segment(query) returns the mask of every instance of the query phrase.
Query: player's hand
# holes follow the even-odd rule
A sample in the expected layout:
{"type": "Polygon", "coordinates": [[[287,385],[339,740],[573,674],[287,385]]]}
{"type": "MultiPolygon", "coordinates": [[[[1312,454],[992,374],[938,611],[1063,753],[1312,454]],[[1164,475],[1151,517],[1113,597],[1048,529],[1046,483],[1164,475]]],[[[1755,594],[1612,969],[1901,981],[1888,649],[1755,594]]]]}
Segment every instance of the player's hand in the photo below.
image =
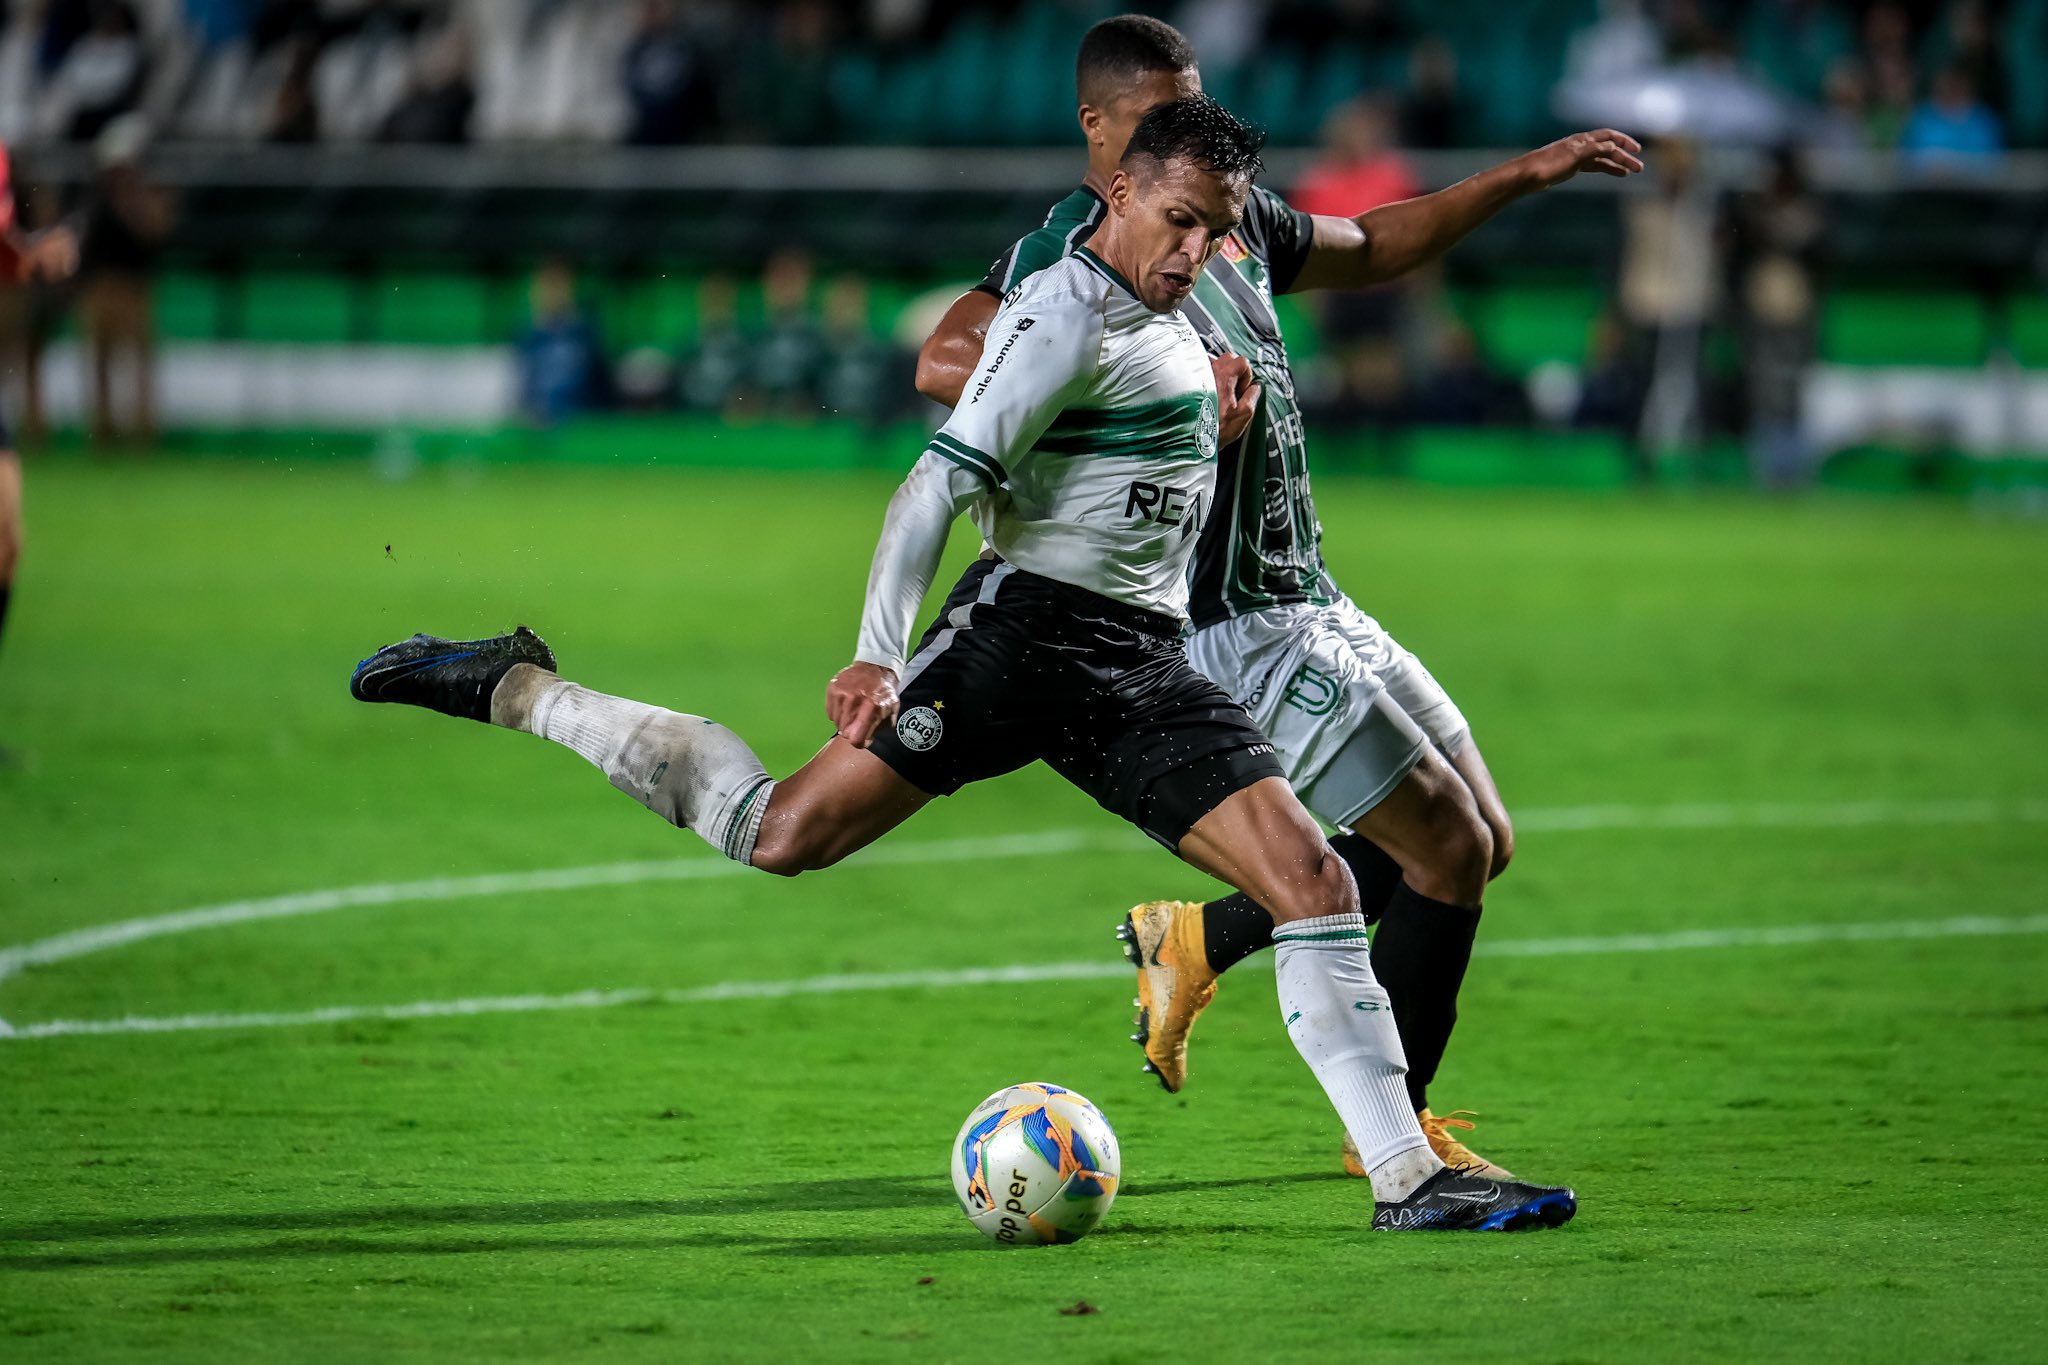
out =
{"type": "Polygon", "coordinates": [[[837,733],[858,748],[866,749],[879,729],[893,720],[898,709],[898,679],[893,671],[872,663],[856,662],[841,671],[827,687],[827,714],[837,733]]]}
{"type": "Polygon", "coordinates": [[[1626,134],[1610,129],[1602,129],[1574,134],[1528,153],[1521,159],[1528,174],[1539,188],[1548,189],[1583,172],[1596,172],[1620,178],[1642,171],[1641,144],[1626,134]]]}
{"type": "Polygon", "coordinates": [[[1211,358],[1211,364],[1219,399],[1219,448],[1230,446],[1242,437],[1253,420],[1262,389],[1253,379],[1250,364],[1243,356],[1227,353],[1211,358]]]}
{"type": "Polygon", "coordinates": [[[68,277],[76,270],[78,263],[78,238],[70,228],[60,226],[34,234],[20,248],[19,274],[22,279],[56,282],[68,277]]]}

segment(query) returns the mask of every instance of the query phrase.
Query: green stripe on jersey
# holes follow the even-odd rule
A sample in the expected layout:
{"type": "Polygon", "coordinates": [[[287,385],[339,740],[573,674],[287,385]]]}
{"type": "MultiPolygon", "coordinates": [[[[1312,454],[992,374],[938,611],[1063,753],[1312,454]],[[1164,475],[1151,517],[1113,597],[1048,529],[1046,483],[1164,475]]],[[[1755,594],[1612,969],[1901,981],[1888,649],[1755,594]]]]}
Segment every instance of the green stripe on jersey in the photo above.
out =
{"type": "Polygon", "coordinates": [[[980,477],[993,488],[999,486],[1005,481],[1006,475],[1000,464],[985,454],[943,433],[936,433],[926,448],[931,452],[980,477]]]}
{"type": "Polygon", "coordinates": [[[1147,455],[1203,458],[1198,437],[1207,395],[1193,391],[1153,403],[1115,409],[1070,408],[1062,411],[1034,444],[1035,451],[1066,456],[1136,456],[1147,455]]]}

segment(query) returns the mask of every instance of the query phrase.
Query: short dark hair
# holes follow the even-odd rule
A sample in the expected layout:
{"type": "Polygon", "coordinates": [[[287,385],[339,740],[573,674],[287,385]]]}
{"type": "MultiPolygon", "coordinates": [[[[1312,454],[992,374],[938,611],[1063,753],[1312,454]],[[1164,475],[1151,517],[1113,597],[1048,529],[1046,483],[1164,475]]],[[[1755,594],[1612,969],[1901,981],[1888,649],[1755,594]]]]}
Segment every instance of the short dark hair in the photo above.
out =
{"type": "Polygon", "coordinates": [[[1266,133],[1239,120],[1213,98],[1199,94],[1156,106],[1138,122],[1120,163],[1128,167],[1136,158],[1161,163],[1185,159],[1222,176],[1254,179],[1264,168],[1260,153],[1266,140],[1266,133]]]}
{"type": "Polygon", "coordinates": [[[1106,84],[1122,85],[1152,72],[1178,73],[1198,66],[1195,50],[1178,30],[1164,21],[1144,15],[1126,14],[1099,21],[1089,29],[1082,41],[1076,63],[1076,94],[1083,103],[1098,104],[1109,96],[1102,88],[1106,84]]]}

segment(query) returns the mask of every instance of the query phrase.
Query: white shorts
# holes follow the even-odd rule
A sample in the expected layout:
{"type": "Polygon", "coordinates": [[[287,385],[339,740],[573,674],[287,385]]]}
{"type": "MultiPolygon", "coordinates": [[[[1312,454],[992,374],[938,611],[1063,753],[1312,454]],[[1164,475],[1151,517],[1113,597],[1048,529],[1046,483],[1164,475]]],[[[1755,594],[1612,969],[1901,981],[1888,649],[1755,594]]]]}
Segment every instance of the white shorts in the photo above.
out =
{"type": "Polygon", "coordinates": [[[1455,704],[1419,660],[1346,597],[1326,607],[1292,603],[1241,616],[1194,632],[1188,643],[1192,663],[1244,705],[1276,747],[1291,782],[1311,812],[1333,826],[1349,826],[1387,796],[1416,765],[1429,745],[1454,758],[1469,738],[1469,725],[1455,704]]]}

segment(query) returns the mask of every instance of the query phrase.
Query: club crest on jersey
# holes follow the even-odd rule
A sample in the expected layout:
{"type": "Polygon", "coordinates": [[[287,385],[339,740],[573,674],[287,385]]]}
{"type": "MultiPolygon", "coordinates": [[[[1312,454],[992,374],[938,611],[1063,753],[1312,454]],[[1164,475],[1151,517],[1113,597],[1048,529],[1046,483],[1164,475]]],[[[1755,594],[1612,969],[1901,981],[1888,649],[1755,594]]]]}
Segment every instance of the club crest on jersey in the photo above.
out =
{"type": "Polygon", "coordinates": [[[1198,453],[1203,460],[1213,460],[1217,456],[1220,431],[1220,416],[1215,395],[1210,393],[1203,395],[1196,433],[1198,453]]]}
{"type": "Polygon", "coordinates": [[[1220,253],[1233,264],[1243,261],[1249,253],[1236,234],[1232,233],[1224,238],[1220,248],[1220,253]]]}
{"type": "Polygon", "coordinates": [[[906,748],[921,752],[933,748],[942,739],[944,727],[941,716],[931,707],[919,706],[901,714],[896,723],[896,734],[906,748]]]}

